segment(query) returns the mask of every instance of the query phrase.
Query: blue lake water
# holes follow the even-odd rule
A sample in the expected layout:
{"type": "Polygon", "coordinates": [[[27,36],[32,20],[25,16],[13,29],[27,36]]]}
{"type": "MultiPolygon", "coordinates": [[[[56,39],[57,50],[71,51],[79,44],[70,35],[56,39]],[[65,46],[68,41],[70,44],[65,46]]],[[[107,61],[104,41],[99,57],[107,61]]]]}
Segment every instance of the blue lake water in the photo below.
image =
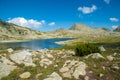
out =
{"type": "Polygon", "coordinates": [[[22,42],[16,42],[8,43],[4,43],[0,44],[0,45],[4,46],[15,47],[24,47],[26,49],[35,50],[47,48],[47,49],[54,48],[58,48],[64,45],[59,45],[54,42],[62,41],[71,40],[73,39],[71,38],[55,38],[53,39],[46,39],[34,40],[22,42]]]}

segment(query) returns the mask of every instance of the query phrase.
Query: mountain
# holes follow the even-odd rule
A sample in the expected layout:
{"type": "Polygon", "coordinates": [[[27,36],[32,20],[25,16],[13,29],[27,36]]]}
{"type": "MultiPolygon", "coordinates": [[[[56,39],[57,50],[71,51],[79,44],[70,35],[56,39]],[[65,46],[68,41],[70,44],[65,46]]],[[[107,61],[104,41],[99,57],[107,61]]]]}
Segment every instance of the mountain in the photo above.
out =
{"type": "Polygon", "coordinates": [[[0,40],[20,40],[31,39],[35,39],[39,38],[42,33],[38,31],[32,30],[28,28],[20,26],[10,23],[0,20],[0,40]]]}
{"type": "Polygon", "coordinates": [[[112,31],[120,32],[120,26],[117,27],[117,28],[112,31]]]}
{"type": "Polygon", "coordinates": [[[91,28],[86,25],[81,23],[82,24],[75,24],[70,28],[68,29],[71,30],[77,30],[77,31],[90,29],[91,28]]]}
{"type": "Polygon", "coordinates": [[[110,29],[102,28],[92,28],[84,24],[73,24],[75,25],[71,26],[72,27],[67,30],[63,29],[59,29],[49,33],[49,35],[54,35],[54,37],[58,37],[65,38],[63,37],[77,38],[81,38],[81,39],[83,38],[86,39],[84,38],[88,39],[92,39],[96,38],[94,39],[104,38],[108,38],[112,37],[112,38],[120,36],[120,33],[119,32],[115,32],[108,30],[110,29]]]}

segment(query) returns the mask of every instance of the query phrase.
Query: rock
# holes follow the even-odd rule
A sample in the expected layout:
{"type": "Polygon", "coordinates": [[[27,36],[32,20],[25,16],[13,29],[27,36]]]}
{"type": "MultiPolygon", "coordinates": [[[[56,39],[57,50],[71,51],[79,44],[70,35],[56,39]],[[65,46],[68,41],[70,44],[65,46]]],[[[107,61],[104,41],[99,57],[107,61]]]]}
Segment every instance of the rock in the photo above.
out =
{"type": "Polygon", "coordinates": [[[47,57],[50,58],[55,58],[50,54],[46,54],[47,57]]]}
{"type": "Polygon", "coordinates": [[[99,53],[94,53],[92,54],[91,54],[85,57],[86,58],[91,57],[96,59],[103,58],[105,58],[99,53]]]}
{"type": "Polygon", "coordinates": [[[107,56],[107,58],[109,61],[113,61],[114,57],[112,55],[108,55],[110,56],[107,56]]]}
{"type": "Polygon", "coordinates": [[[102,77],[105,75],[101,73],[100,74],[99,76],[102,77]]]}
{"type": "Polygon", "coordinates": [[[89,77],[87,76],[85,76],[84,80],[89,80],[89,77]]]}
{"type": "Polygon", "coordinates": [[[43,75],[42,73],[38,73],[35,77],[36,77],[37,80],[39,77],[43,75]]]}
{"type": "Polygon", "coordinates": [[[98,48],[102,51],[106,51],[106,49],[102,46],[101,46],[98,48]]]}
{"type": "Polygon", "coordinates": [[[58,67],[58,65],[54,65],[54,67],[58,67]]]}
{"type": "Polygon", "coordinates": [[[119,64],[114,64],[110,67],[113,69],[119,70],[120,69],[118,65],[119,64]]]}
{"type": "Polygon", "coordinates": [[[12,48],[7,49],[8,52],[11,53],[14,51],[12,48]]]}
{"type": "Polygon", "coordinates": [[[2,63],[0,63],[0,79],[3,77],[5,77],[9,75],[11,71],[12,71],[17,68],[17,66],[9,65],[2,63]]]}
{"type": "Polygon", "coordinates": [[[86,69],[87,66],[86,65],[84,62],[80,61],[77,65],[78,65],[75,69],[74,73],[73,74],[73,75],[75,79],[79,79],[80,74],[81,75],[85,75],[86,73],[85,69],[86,69]]]}
{"type": "Polygon", "coordinates": [[[40,66],[42,67],[46,65],[47,65],[47,66],[52,64],[52,61],[48,60],[50,59],[44,58],[46,59],[42,59],[40,62],[40,66]]]}
{"type": "Polygon", "coordinates": [[[49,76],[50,77],[42,80],[62,80],[62,79],[61,75],[60,77],[58,73],[54,72],[49,76]]]}
{"type": "Polygon", "coordinates": [[[75,79],[79,79],[80,74],[81,75],[85,75],[86,73],[85,69],[86,69],[87,66],[84,62],[80,61],[71,60],[67,60],[63,66],[59,71],[60,72],[61,72],[63,77],[72,78],[72,75],[75,79]]]}
{"type": "Polygon", "coordinates": [[[14,63],[10,61],[10,60],[5,57],[1,56],[3,57],[0,59],[1,62],[2,60],[2,63],[9,65],[14,65],[14,63]]]}
{"type": "Polygon", "coordinates": [[[66,72],[70,69],[67,67],[63,67],[58,71],[61,72],[66,72]]]}
{"type": "Polygon", "coordinates": [[[32,54],[27,51],[23,50],[23,51],[18,52],[10,55],[10,59],[14,61],[19,64],[23,63],[24,64],[26,65],[24,66],[33,66],[33,67],[37,66],[33,63],[32,58],[32,54]]]}
{"type": "Polygon", "coordinates": [[[28,78],[32,75],[31,74],[30,72],[25,72],[20,75],[18,76],[21,78],[28,78]]]}
{"type": "Polygon", "coordinates": [[[70,72],[70,71],[63,73],[62,76],[68,78],[72,78],[72,76],[70,72]]]}
{"type": "Polygon", "coordinates": [[[118,53],[114,53],[113,56],[116,56],[117,54],[118,53]]]}

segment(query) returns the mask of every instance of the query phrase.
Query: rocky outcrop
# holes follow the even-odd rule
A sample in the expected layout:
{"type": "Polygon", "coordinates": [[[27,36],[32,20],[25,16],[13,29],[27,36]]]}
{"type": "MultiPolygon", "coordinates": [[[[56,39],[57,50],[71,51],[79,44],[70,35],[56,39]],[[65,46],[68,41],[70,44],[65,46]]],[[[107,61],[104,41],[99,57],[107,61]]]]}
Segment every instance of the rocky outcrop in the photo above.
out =
{"type": "Polygon", "coordinates": [[[87,66],[84,62],[80,61],[71,60],[67,60],[63,66],[59,71],[61,72],[63,77],[72,78],[72,75],[75,79],[79,79],[80,74],[81,75],[85,75],[86,73],[85,69],[86,69],[87,66]]]}
{"type": "Polygon", "coordinates": [[[23,50],[23,51],[18,52],[10,55],[10,59],[14,61],[19,64],[23,64],[22,63],[26,66],[35,66],[33,67],[37,66],[33,63],[32,58],[32,54],[27,51],[23,50]]]}
{"type": "Polygon", "coordinates": [[[119,32],[120,32],[120,26],[117,27],[117,28],[112,31],[119,32]]]}

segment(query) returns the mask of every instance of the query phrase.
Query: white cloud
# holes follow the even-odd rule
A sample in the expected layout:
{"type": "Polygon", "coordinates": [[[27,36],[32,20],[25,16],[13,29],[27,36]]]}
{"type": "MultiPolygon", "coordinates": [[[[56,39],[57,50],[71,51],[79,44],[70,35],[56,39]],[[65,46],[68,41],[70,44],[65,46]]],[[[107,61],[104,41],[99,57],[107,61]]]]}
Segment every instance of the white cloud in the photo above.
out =
{"type": "Polygon", "coordinates": [[[55,22],[52,22],[47,25],[51,26],[55,26],[55,22]]]}
{"type": "Polygon", "coordinates": [[[45,20],[38,21],[33,19],[30,19],[28,20],[22,17],[18,17],[10,19],[9,18],[8,22],[12,23],[25,27],[34,28],[38,28],[45,24],[45,20]]]}
{"type": "Polygon", "coordinates": [[[88,14],[93,12],[98,9],[97,8],[95,5],[92,5],[92,7],[85,7],[87,6],[82,7],[78,7],[78,11],[80,11],[85,14],[88,14]]]}
{"type": "Polygon", "coordinates": [[[112,28],[115,29],[119,26],[117,25],[113,25],[112,28]]]}
{"type": "Polygon", "coordinates": [[[110,0],[104,0],[105,3],[109,4],[110,2],[110,0]]]}
{"type": "Polygon", "coordinates": [[[110,21],[114,22],[118,22],[120,20],[118,18],[112,17],[114,18],[109,18],[110,21]]]}

